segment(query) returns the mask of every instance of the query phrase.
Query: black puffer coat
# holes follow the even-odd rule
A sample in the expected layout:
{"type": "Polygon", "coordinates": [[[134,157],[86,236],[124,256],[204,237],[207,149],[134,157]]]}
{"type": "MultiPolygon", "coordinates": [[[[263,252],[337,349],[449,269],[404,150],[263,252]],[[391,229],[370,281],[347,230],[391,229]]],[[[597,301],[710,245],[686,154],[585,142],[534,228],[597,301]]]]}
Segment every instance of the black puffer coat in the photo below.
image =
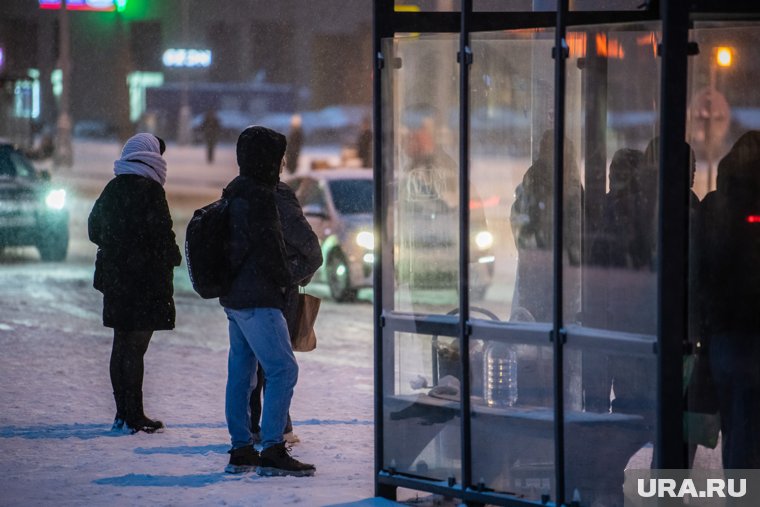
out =
{"type": "Polygon", "coordinates": [[[175,309],[173,299],[173,268],[181,263],[181,255],[172,230],[172,221],[163,187],[156,181],[137,175],[119,175],[109,182],[96,202],[88,219],[89,239],[98,246],[95,270],[94,287],[104,294],[103,321],[105,326],[123,330],[166,330],[175,328],[175,309]]]}

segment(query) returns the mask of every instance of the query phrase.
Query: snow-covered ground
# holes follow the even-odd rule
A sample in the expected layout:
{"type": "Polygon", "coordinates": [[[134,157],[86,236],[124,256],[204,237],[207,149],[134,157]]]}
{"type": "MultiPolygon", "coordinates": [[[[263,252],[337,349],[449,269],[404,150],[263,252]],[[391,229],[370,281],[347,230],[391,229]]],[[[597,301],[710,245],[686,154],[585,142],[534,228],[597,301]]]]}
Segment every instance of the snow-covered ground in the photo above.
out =
{"type": "MultiPolygon", "coordinates": [[[[75,144],[76,165],[73,169],[53,171],[53,178],[67,183],[72,205],[72,239],[70,257],[65,263],[41,263],[32,248],[6,249],[0,259],[0,506],[54,505],[59,506],[150,505],[287,505],[320,506],[354,502],[373,497],[373,426],[372,307],[367,296],[353,305],[336,304],[325,297],[317,324],[319,343],[315,352],[297,354],[301,371],[291,411],[300,443],[293,448],[295,457],[318,466],[315,478],[260,478],[254,474],[230,475],[222,472],[228,460],[229,439],[224,419],[227,337],[225,314],[216,300],[202,300],[191,291],[184,264],[176,270],[177,329],[155,334],[146,358],[145,389],[146,414],[164,420],[168,429],[162,434],[115,435],[109,432],[114,412],[108,369],[112,333],[100,321],[101,297],[91,286],[94,252],[85,235],[86,216],[97,194],[109,177],[119,146],[87,142],[75,144]]],[[[168,192],[180,241],[184,224],[196,206],[210,201],[235,173],[233,146],[220,146],[217,163],[207,167],[201,147],[170,147],[168,192]]],[[[366,500],[360,505],[386,505],[385,500],[366,500]]],[[[332,156],[328,149],[312,156],[332,156]]]]}

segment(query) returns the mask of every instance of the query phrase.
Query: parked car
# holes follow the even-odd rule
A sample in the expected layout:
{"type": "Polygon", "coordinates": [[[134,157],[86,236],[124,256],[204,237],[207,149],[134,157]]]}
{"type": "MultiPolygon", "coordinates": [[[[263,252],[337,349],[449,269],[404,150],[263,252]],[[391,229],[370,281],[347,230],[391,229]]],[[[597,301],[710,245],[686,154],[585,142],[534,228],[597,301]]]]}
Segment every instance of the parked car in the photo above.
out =
{"type": "Polygon", "coordinates": [[[371,171],[354,169],[330,169],[311,172],[307,175],[294,177],[287,182],[295,191],[306,217],[321,242],[324,263],[314,276],[313,281],[327,283],[332,297],[341,302],[354,300],[359,288],[371,287],[374,256],[373,219],[373,180],[371,171]]]}
{"type": "Polygon", "coordinates": [[[49,173],[45,171],[38,171],[24,154],[13,145],[0,143],[0,248],[8,246],[36,246],[43,261],[61,261],[66,258],[69,240],[69,212],[66,206],[66,190],[51,183],[49,173]]]}

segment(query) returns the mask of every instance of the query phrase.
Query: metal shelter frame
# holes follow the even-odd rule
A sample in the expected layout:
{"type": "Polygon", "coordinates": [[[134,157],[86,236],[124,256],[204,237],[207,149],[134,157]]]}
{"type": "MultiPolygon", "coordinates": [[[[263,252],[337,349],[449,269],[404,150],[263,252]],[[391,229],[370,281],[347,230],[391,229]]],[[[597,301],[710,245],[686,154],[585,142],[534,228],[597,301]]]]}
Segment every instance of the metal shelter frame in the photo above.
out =
{"type": "MultiPolygon", "coordinates": [[[[688,32],[694,20],[759,19],[760,5],[753,1],[718,2],[710,0],[646,2],[640,11],[570,11],[567,0],[557,0],[554,12],[473,12],[473,0],[462,0],[459,12],[394,12],[394,0],[373,0],[374,118],[375,235],[379,247],[375,253],[374,287],[375,357],[375,495],[394,499],[398,486],[462,499],[466,505],[571,505],[565,494],[565,473],[563,377],[563,350],[568,341],[593,339],[593,335],[569,334],[562,325],[563,168],[565,111],[565,67],[568,54],[565,37],[567,26],[650,21],[661,21],[662,39],[657,51],[661,61],[660,143],[659,162],[661,168],[685,167],[687,162],[684,150],[672,149],[686,138],[687,87],[687,59],[691,51],[688,32]],[[553,323],[545,329],[535,326],[524,332],[548,336],[554,351],[554,409],[555,481],[557,497],[540,502],[483,490],[472,478],[469,336],[478,325],[486,336],[499,330],[470,320],[468,265],[470,255],[467,240],[469,233],[469,92],[469,68],[473,57],[469,39],[473,32],[554,27],[554,170],[553,323]],[[459,309],[455,315],[418,319],[413,316],[395,315],[384,306],[383,273],[392,268],[383,256],[389,252],[383,219],[389,196],[384,195],[385,161],[381,69],[390,64],[382,49],[382,39],[409,33],[459,33],[459,210],[459,309]],[[461,484],[428,480],[383,468],[383,372],[388,363],[384,358],[383,331],[388,326],[397,331],[447,333],[460,339],[461,395],[461,484]]],[[[655,466],[661,469],[686,469],[683,451],[682,405],[671,400],[682,400],[682,356],[687,333],[688,245],[688,202],[689,176],[686,171],[659,171],[657,288],[657,386],[655,466]]]]}

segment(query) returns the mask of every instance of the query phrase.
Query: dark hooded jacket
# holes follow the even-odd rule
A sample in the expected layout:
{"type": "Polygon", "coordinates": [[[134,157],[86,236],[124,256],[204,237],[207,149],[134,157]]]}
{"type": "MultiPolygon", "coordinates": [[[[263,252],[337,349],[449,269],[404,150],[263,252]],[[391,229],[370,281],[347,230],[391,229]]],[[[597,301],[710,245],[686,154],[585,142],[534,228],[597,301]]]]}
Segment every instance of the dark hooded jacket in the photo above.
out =
{"type": "Polygon", "coordinates": [[[167,330],[175,328],[175,309],[173,299],[173,268],[181,263],[181,255],[172,230],[172,222],[163,187],[156,181],[137,175],[119,175],[109,182],[96,202],[88,220],[89,239],[98,246],[93,286],[104,294],[103,322],[105,326],[127,331],[136,330],[167,330]]]}
{"type": "Polygon", "coordinates": [[[592,263],[603,266],[620,268],[654,270],[655,235],[656,176],[651,167],[645,163],[645,154],[635,149],[624,148],[615,152],[609,170],[610,189],[605,199],[602,229],[592,246],[592,263]]]}
{"type": "Polygon", "coordinates": [[[706,195],[699,207],[696,245],[700,308],[703,321],[702,326],[703,333],[708,336],[720,333],[747,333],[756,334],[760,328],[760,269],[760,224],[755,217],[760,216],[760,131],[750,131],[739,138],[727,155],[719,162],[717,174],[717,189],[706,195]]]}
{"type": "Polygon", "coordinates": [[[232,272],[236,273],[227,294],[219,299],[222,306],[235,309],[262,307],[284,309],[286,288],[291,285],[291,276],[287,266],[284,240],[276,201],[275,190],[279,180],[280,164],[285,151],[286,141],[284,136],[272,130],[257,125],[242,131],[237,144],[237,157],[240,173],[224,190],[230,201],[229,259],[232,272]]]}
{"type": "Polygon", "coordinates": [[[276,188],[276,201],[284,237],[287,260],[292,282],[286,290],[284,314],[292,335],[297,313],[298,287],[307,285],[316,271],[322,264],[323,258],[318,238],[303,214],[302,209],[293,190],[283,182],[279,182],[276,188]]]}

